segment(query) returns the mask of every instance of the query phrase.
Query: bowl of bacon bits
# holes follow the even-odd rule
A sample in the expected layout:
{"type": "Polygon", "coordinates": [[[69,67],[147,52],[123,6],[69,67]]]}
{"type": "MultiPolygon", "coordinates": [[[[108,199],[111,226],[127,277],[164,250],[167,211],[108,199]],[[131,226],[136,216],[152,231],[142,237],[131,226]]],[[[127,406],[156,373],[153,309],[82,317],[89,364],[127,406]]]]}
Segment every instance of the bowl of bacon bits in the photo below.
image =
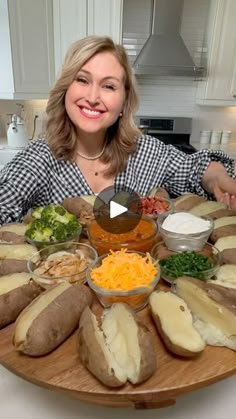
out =
{"type": "Polygon", "coordinates": [[[151,217],[155,220],[157,220],[160,215],[164,215],[166,216],[174,211],[174,206],[171,200],[160,196],[142,196],[131,204],[129,208],[132,211],[136,213],[140,213],[145,216],[151,217]]]}
{"type": "Polygon", "coordinates": [[[33,254],[31,258],[28,261],[28,270],[32,275],[33,280],[38,283],[44,288],[46,289],[53,285],[63,282],[76,283],[84,283],[86,280],[86,271],[89,265],[97,260],[98,256],[96,250],[88,244],[76,242],[67,242],[48,246],[33,254]]]}
{"type": "Polygon", "coordinates": [[[135,251],[129,251],[125,248],[117,251],[112,251],[99,257],[95,262],[90,265],[86,272],[87,282],[89,286],[95,293],[99,301],[105,308],[110,307],[113,303],[122,302],[127,304],[133,309],[137,311],[145,307],[148,302],[148,298],[155,288],[160,278],[159,263],[153,259],[148,252],[146,253],[135,251]]]}

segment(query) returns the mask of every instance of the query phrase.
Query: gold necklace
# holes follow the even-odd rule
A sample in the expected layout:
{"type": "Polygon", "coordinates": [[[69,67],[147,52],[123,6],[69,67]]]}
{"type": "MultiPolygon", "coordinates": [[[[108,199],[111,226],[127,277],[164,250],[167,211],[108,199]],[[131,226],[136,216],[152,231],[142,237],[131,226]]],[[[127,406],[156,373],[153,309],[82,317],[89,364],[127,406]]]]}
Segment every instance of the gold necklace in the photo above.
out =
{"type": "Polygon", "coordinates": [[[77,151],[77,155],[84,159],[89,160],[96,160],[100,158],[103,154],[105,150],[106,144],[106,142],[105,142],[103,147],[101,151],[98,155],[94,156],[88,156],[84,155],[77,151]]]}

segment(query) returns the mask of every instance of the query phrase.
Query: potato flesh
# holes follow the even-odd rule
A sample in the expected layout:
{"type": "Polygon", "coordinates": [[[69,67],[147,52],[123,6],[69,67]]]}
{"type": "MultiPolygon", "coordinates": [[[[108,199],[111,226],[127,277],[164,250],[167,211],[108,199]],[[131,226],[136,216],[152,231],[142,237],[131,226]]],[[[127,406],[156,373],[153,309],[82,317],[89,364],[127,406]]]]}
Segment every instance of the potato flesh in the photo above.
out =
{"type": "Polygon", "coordinates": [[[11,244],[12,245],[6,244],[0,244],[0,259],[7,259],[24,260],[28,260],[37,250],[35,247],[29,244],[21,244],[17,245],[11,244]]]}
{"type": "Polygon", "coordinates": [[[232,236],[228,236],[220,238],[215,242],[214,246],[217,247],[220,252],[224,250],[225,249],[231,249],[236,248],[236,235],[230,235],[232,236]]]}
{"type": "Polygon", "coordinates": [[[11,232],[12,232],[19,235],[24,235],[27,227],[25,224],[9,224],[5,225],[4,224],[1,228],[0,226],[0,232],[4,231],[11,232]]]}
{"type": "Polygon", "coordinates": [[[221,265],[216,275],[217,280],[231,282],[236,284],[236,265],[230,264],[221,265]]]}
{"type": "Polygon", "coordinates": [[[15,335],[15,342],[24,342],[26,338],[28,329],[29,329],[32,323],[41,312],[55,299],[68,288],[72,285],[66,282],[65,282],[57,285],[41,295],[40,297],[21,313],[21,316],[19,325],[16,324],[15,335]]]}
{"type": "MultiPolygon", "coordinates": [[[[121,304],[114,304],[110,310],[105,311],[102,324],[104,334],[106,343],[115,360],[116,365],[123,370],[128,380],[135,384],[138,381],[141,361],[141,353],[138,336],[138,327],[131,312],[121,304]]],[[[115,375],[118,377],[115,371],[115,375]]]]}
{"type": "Polygon", "coordinates": [[[0,277],[0,295],[6,294],[14,289],[15,289],[27,284],[31,278],[31,274],[23,272],[24,273],[15,273],[7,275],[4,275],[0,277]]]}
{"type": "Polygon", "coordinates": [[[221,209],[225,209],[226,208],[225,204],[218,202],[212,201],[208,201],[197,205],[190,210],[190,213],[193,214],[197,216],[201,216],[210,215],[210,213],[214,212],[221,209]]]}
{"type": "Polygon", "coordinates": [[[208,297],[207,293],[196,285],[191,283],[190,281],[182,281],[177,280],[176,287],[177,294],[184,299],[187,304],[189,308],[197,317],[203,321],[212,325],[221,330],[227,337],[231,337],[232,335],[236,335],[236,318],[234,314],[230,310],[219,304],[209,297],[208,297]]]}
{"type": "Polygon", "coordinates": [[[217,220],[214,221],[214,230],[221,227],[228,225],[236,224],[236,216],[227,216],[229,217],[225,216],[227,217],[222,217],[217,219],[217,220]]]}
{"type": "Polygon", "coordinates": [[[150,297],[150,303],[153,314],[158,316],[160,320],[162,329],[174,345],[176,345],[192,352],[199,352],[203,350],[205,346],[205,343],[193,325],[192,315],[185,301],[171,292],[166,292],[161,291],[157,292],[153,292],[150,297]]]}

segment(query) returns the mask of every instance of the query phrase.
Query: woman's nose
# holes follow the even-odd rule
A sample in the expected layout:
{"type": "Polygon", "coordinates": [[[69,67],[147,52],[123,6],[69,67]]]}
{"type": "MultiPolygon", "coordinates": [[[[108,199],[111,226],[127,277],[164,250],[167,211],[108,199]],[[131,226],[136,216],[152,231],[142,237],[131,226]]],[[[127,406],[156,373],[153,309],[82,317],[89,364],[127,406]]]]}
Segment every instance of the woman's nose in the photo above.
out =
{"type": "Polygon", "coordinates": [[[100,99],[99,98],[99,87],[97,85],[93,84],[94,85],[90,85],[88,90],[87,91],[87,95],[86,95],[87,100],[90,104],[94,104],[98,103],[100,99]]]}

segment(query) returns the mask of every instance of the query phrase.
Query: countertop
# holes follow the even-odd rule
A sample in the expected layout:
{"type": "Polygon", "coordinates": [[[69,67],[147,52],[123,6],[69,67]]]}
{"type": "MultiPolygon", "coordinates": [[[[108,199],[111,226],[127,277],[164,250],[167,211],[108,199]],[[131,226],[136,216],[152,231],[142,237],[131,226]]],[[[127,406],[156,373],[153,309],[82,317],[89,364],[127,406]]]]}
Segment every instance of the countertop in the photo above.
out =
{"type": "Polygon", "coordinates": [[[0,405],[1,419],[90,419],[110,419],[112,414],[112,419],[122,419],[127,416],[131,419],[171,419],[235,419],[236,405],[235,389],[236,387],[236,376],[231,377],[208,387],[202,389],[185,395],[178,398],[176,404],[172,406],[156,410],[135,410],[131,408],[111,408],[88,404],[67,397],[55,392],[41,388],[33,384],[27,382],[0,366],[0,405]]]}

